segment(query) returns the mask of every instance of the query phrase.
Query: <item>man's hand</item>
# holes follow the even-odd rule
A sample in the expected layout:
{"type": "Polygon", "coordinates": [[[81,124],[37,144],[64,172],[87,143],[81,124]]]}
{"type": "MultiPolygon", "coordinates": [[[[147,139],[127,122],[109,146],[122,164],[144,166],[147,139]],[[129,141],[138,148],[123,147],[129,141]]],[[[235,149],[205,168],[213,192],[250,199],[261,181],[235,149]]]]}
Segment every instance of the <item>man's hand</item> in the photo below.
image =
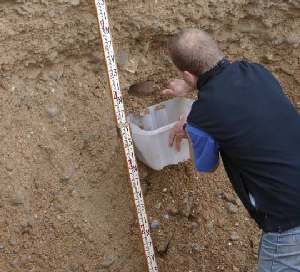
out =
{"type": "Polygon", "coordinates": [[[169,146],[172,147],[175,143],[175,147],[178,152],[180,151],[180,148],[182,139],[187,138],[187,136],[186,132],[183,127],[186,122],[186,118],[185,118],[182,116],[180,116],[179,120],[174,127],[170,132],[169,137],[169,146]]]}
{"type": "Polygon", "coordinates": [[[169,87],[161,92],[165,95],[169,95],[179,97],[183,97],[189,94],[193,89],[190,85],[183,80],[177,79],[170,81],[168,85],[168,86],[169,87]]]}

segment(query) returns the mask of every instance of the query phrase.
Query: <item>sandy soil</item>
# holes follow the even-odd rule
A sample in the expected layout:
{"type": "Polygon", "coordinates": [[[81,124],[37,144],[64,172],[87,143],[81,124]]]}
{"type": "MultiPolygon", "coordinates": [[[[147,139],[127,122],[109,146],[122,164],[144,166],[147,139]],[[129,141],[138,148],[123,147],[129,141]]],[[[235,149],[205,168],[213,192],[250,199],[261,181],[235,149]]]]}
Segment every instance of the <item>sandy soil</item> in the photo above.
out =
{"type": "MultiPolygon", "coordinates": [[[[61,272],[99,272],[108,271],[139,272],[146,271],[146,267],[122,150],[115,126],[102,55],[100,50],[96,17],[93,1],[75,0],[14,0],[1,0],[0,5],[0,172],[0,272],[50,271],[61,272]]],[[[189,26],[201,27],[214,34],[229,59],[247,58],[265,65],[278,77],[295,106],[300,109],[300,2],[296,0],[289,1],[211,0],[137,1],[115,0],[108,2],[115,45],[117,53],[125,102],[128,111],[137,111],[166,99],[159,93],[168,80],[176,76],[176,72],[165,52],[165,41],[177,28],[189,26]],[[131,96],[127,91],[131,85],[145,80],[154,80],[154,94],[147,97],[131,96]]],[[[159,220],[160,226],[151,232],[155,243],[160,271],[255,271],[259,231],[248,216],[233,192],[222,167],[214,175],[200,175],[194,172],[191,163],[168,167],[160,172],[154,171],[141,164],[140,169],[148,215],[152,221],[159,220]]]]}

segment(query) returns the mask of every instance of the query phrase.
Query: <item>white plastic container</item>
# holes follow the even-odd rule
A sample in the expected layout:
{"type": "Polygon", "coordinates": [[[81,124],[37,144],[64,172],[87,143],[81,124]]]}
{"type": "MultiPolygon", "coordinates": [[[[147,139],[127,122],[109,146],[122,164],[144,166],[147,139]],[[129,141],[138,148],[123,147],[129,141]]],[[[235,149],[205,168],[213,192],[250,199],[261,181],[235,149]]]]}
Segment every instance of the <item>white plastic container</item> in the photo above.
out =
{"type": "Polygon", "coordinates": [[[179,119],[182,114],[187,115],[190,111],[193,100],[185,98],[175,98],[150,107],[144,112],[137,115],[129,114],[128,119],[132,133],[132,135],[135,146],[137,158],[153,169],[160,170],[166,166],[178,163],[190,159],[188,142],[187,139],[182,140],[181,151],[177,152],[174,147],[169,147],[168,142],[169,133],[179,119]]]}

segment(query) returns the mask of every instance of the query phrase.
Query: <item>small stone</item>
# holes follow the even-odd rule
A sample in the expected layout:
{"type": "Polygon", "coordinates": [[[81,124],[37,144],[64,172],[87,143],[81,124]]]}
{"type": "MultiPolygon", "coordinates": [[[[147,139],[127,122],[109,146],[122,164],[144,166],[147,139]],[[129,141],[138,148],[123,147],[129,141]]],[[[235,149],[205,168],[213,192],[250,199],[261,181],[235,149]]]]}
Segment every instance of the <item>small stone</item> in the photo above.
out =
{"type": "Polygon", "coordinates": [[[186,194],[183,201],[182,214],[186,217],[188,218],[190,215],[192,211],[194,200],[193,196],[191,192],[190,192],[186,194]]]}
{"type": "Polygon", "coordinates": [[[204,246],[200,246],[202,245],[196,243],[192,243],[191,246],[193,254],[194,253],[198,253],[204,250],[204,246]]]}
{"type": "Polygon", "coordinates": [[[193,222],[191,223],[192,233],[196,233],[199,228],[199,224],[197,222],[193,222]]]}
{"type": "Polygon", "coordinates": [[[257,30],[254,24],[246,23],[239,23],[237,26],[238,30],[243,33],[256,33],[257,31],[257,30]]]}
{"type": "Polygon", "coordinates": [[[113,264],[115,260],[113,256],[105,256],[103,259],[102,264],[101,262],[101,267],[104,268],[108,268],[113,264]]]}
{"type": "Polygon", "coordinates": [[[159,210],[160,209],[162,204],[160,203],[162,202],[157,202],[159,203],[156,203],[154,207],[155,207],[155,209],[159,210]]]}
{"type": "Polygon", "coordinates": [[[237,206],[229,202],[230,203],[226,203],[225,206],[229,213],[230,212],[232,214],[234,214],[238,212],[238,210],[237,206]]]}
{"type": "Polygon", "coordinates": [[[10,245],[15,246],[17,243],[17,241],[15,237],[13,237],[15,236],[11,237],[9,241],[10,245]]]}
{"type": "Polygon", "coordinates": [[[118,65],[123,66],[126,64],[127,60],[127,55],[125,51],[124,50],[120,50],[116,56],[117,61],[118,65]]]}
{"type": "Polygon", "coordinates": [[[239,233],[233,232],[230,236],[230,240],[232,241],[236,241],[240,239],[240,238],[238,234],[239,233]]]}
{"type": "Polygon", "coordinates": [[[279,45],[283,44],[284,42],[284,38],[280,37],[279,38],[275,38],[272,40],[272,44],[276,46],[279,45]]]}
{"type": "Polygon", "coordinates": [[[236,202],[238,204],[235,204],[239,207],[243,206],[243,205],[242,201],[238,198],[237,197],[236,202]]]}
{"type": "Polygon", "coordinates": [[[149,190],[149,183],[146,181],[141,181],[141,188],[144,195],[148,195],[147,194],[149,190]]]}
{"type": "Polygon", "coordinates": [[[220,228],[222,228],[226,225],[226,221],[224,217],[218,217],[216,221],[216,226],[220,228]]]}
{"type": "Polygon", "coordinates": [[[32,232],[32,228],[33,228],[34,221],[31,216],[27,216],[23,218],[20,222],[20,231],[22,234],[26,233],[30,233],[32,232]]]}
{"type": "Polygon", "coordinates": [[[215,222],[212,221],[208,222],[207,227],[209,233],[213,233],[214,231],[214,223],[215,222]]]}
{"type": "Polygon", "coordinates": [[[65,210],[65,208],[61,201],[54,201],[53,203],[53,207],[58,211],[61,213],[63,213],[65,210]]]}
{"type": "Polygon", "coordinates": [[[139,58],[137,57],[131,59],[130,60],[129,58],[123,66],[123,69],[132,74],[135,74],[138,68],[139,62],[139,58]]]}
{"type": "Polygon", "coordinates": [[[0,244],[0,251],[4,251],[5,248],[3,244],[0,244]]]}
{"type": "Polygon", "coordinates": [[[78,272],[80,269],[79,265],[75,263],[73,263],[69,265],[69,270],[66,271],[70,272],[78,272]]]}
{"type": "Polygon", "coordinates": [[[163,193],[166,193],[167,192],[167,188],[164,188],[163,191],[163,193]]]}
{"type": "Polygon", "coordinates": [[[177,14],[175,18],[175,19],[178,23],[179,24],[185,24],[186,19],[185,16],[181,15],[182,14],[177,14]]]}
{"type": "Polygon", "coordinates": [[[23,205],[25,200],[24,201],[24,196],[23,192],[19,191],[16,191],[15,193],[10,200],[10,203],[14,206],[19,206],[23,205]]]}
{"type": "Polygon", "coordinates": [[[53,50],[49,52],[47,56],[50,63],[55,63],[56,61],[56,59],[58,56],[59,55],[57,51],[53,50]]]}
{"type": "Polygon", "coordinates": [[[166,241],[162,242],[160,242],[157,247],[157,252],[160,254],[165,254],[167,252],[169,243],[166,241]]]}
{"type": "Polygon", "coordinates": [[[150,227],[152,230],[157,229],[160,227],[160,221],[158,220],[154,220],[150,223],[150,227]]]}
{"type": "Polygon", "coordinates": [[[14,163],[11,161],[7,161],[5,165],[5,169],[9,172],[12,172],[14,169],[14,163]]]}
{"type": "Polygon", "coordinates": [[[167,253],[172,236],[162,235],[158,238],[158,239],[156,243],[156,249],[159,254],[162,255],[167,253]]]}
{"type": "Polygon", "coordinates": [[[192,222],[191,225],[193,228],[198,228],[199,226],[200,225],[196,222],[192,222]]]}
{"type": "Polygon", "coordinates": [[[93,68],[92,71],[93,69],[94,73],[98,74],[101,70],[102,67],[100,63],[96,63],[93,68]]]}
{"type": "Polygon", "coordinates": [[[100,57],[101,53],[97,50],[97,51],[91,53],[90,56],[90,61],[88,62],[95,64],[99,64],[101,62],[101,58],[100,57]]]}
{"type": "Polygon", "coordinates": [[[69,180],[74,176],[75,172],[75,167],[72,165],[68,165],[70,166],[66,167],[62,175],[62,181],[66,181],[65,182],[69,180]]]}
{"type": "Polygon", "coordinates": [[[140,59],[140,65],[143,66],[147,66],[148,65],[148,61],[147,58],[143,57],[140,59]]]}
{"type": "Polygon", "coordinates": [[[229,194],[225,192],[222,192],[220,195],[221,198],[227,202],[229,202],[236,205],[237,203],[236,199],[232,196],[229,194]]]}
{"type": "Polygon", "coordinates": [[[274,60],[274,55],[271,53],[266,53],[266,54],[262,56],[262,61],[269,63],[273,62],[274,60]]]}
{"type": "Polygon", "coordinates": [[[164,214],[163,217],[164,219],[169,220],[170,218],[169,214],[164,214]]]}
{"type": "Polygon", "coordinates": [[[59,111],[58,107],[56,106],[58,105],[49,105],[46,109],[47,112],[49,116],[50,117],[52,118],[58,115],[59,111]]]}
{"type": "Polygon", "coordinates": [[[60,70],[58,69],[54,71],[50,71],[48,74],[49,78],[54,79],[52,80],[58,81],[63,75],[63,69],[60,70]]]}
{"type": "Polygon", "coordinates": [[[177,208],[174,204],[170,204],[167,209],[168,213],[173,216],[174,216],[178,215],[179,212],[177,208]]]}
{"type": "Polygon", "coordinates": [[[145,166],[141,165],[140,167],[139,165],[139,174],[142,181],[144,181],[149,175],[149,171],[145,166]]]}
{"type": "Polygon", "coordinates": [[[19,260],[15,259],[10,262],[8,263],[12,266],[11,267],[18,269],[19,269],[19,266],[18,261],[19,260]]]}
{"type": "Polygon", "coordinates": [[[293,47],[298,47],[300,44],[300,35],[297,35],[293,33],[291,35],[286,38],[286,42],[290,45],[295,46],[293,47]]]}
{"type": "Polygon", "coordinates": [[[149,95],[153,93],[154,89],[154,82],[152,81],[143,81],[145,82],[140,82],[130,86],[128,92],[128,93],[134,95],[149,95]]]}
{"type": "Polygon", "coordinates": [[[237,267],[233,265],[232,271],[235,272],[239,272],[240,271],[237,267]]]}
{"type": "Polygon", "coordinates": [[[282,63],[280,67],[281,70],[288,75],[291,75],[292,76],[294,72],[291,68],[292,67],[288,64],[286,64],[282,63]]]}
{"type": "Polygon", "coordinates": [[[80,5],[80,0],[70,0],[70,4],[73,6],[77,6],[80,5]]]}

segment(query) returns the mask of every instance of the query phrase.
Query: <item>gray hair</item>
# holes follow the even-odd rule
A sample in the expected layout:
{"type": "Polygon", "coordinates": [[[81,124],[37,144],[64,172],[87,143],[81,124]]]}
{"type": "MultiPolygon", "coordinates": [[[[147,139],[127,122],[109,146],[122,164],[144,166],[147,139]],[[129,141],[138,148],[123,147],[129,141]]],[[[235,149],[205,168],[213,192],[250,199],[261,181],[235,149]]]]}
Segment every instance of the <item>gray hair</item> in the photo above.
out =
{"type": "Polygon", "coordinates": [[[187,28],[189,29],[184,29],[175,34],[170,40],[168,46],[170,55],[174,64],[176,65],[179,70],[183,71],[187,71],[197,76],[198,76],[214,67],[224,56],[223,52],[219,48],[216,41],[207,33],[201,30],[192,28],[187,28]]]}

